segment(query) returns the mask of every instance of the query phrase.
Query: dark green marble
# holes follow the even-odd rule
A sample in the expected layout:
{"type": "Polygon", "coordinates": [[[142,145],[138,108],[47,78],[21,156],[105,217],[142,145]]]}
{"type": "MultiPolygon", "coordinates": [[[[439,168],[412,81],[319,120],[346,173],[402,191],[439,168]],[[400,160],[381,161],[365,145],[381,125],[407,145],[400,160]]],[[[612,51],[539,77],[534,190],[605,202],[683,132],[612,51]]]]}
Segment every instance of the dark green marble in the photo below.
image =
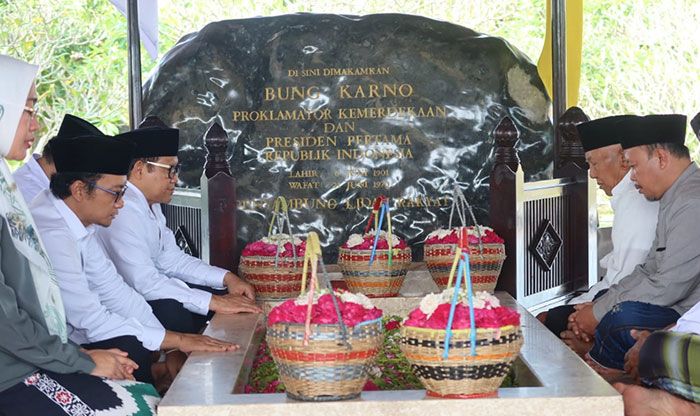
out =
{"type": "MultiPolygon", "coordinates": [[[[181,130],[182,186],[198,187],[204,160],[203,133],[216,120],[229,133],[232,172],[238,181],[238,200],[270,200],[278,195],[338,202],[337,209],[295,208],[291,215],[297,234],[316,230],[327,248],[327,260],[334,261],[338,246],[361,227],[370,209],[344,209],[346,202],[357,208],[358,197],[368,200],[383,192],[395,199],[450,197],[453,182],[458,181],[481,221],[487,222],[488,186],[494,148],[490,134],[501,118],[509,115],[522,133],[518,148],[527,180],[550,178],[553,155],[552,128],[549,118],[550,101],[531,61],[505,40],[481,34],[460,26],[421,17],[396,14],[357,16],[299,14],[213,22],[198,32],[185,36],[163,59],[144,87],[144,115],[156,115],[181,130]],[[233,122],[234,111],[284,110],[330,110],[335,123],[349,121],[338,119],[339,109],[393,107],[444,108],[446,117],[424,118],[407,115],[354,120],[354,133],[327,133],[337,136],[338,149],[411,150],[413,158],[385,158],[336,159],[336,147],[309,148],[300,150],[328,150],[332,160],[318,161],[266,160],[268,136],[324,136],[324,120],[233,122]],[[347,135],[408,135],[411,145],[347,143],[347,135]],[[265,100],[265,88],[315,87],[311,97],[289,100],[265,100]],[[388,68],[388,74],[356,76],[322,76],[325,68],[388,68]],[[411,85],[412,95],[369,97],[369,85],[411,85]],[[291,189],[289,175],[311,170],[317,172],[318,178],[305,178],[305,182],[318,182],[318,188],[301,190],[291,189]],[[368,179],[368,189],[350,187],[349,183],[368,179]],[[362,86],[365,97],[347,98],[342,91],[357,96],[357,86],[362,86]],[[312,76],[290,77],[290,70],[305,71],[312,76]],[[376,180],[388,181],[389,189],[374,188],[376,180]]],[[[447,225],[448,207],[411,208],[394,205],[393,222],[396,233],[409,239],[416,259],[421,257],[420,243],[433,228],[447,225]]],[[[243,243],[264,236],[270,203],[265,209],[241,208],[239,238],[243,243]]]]}

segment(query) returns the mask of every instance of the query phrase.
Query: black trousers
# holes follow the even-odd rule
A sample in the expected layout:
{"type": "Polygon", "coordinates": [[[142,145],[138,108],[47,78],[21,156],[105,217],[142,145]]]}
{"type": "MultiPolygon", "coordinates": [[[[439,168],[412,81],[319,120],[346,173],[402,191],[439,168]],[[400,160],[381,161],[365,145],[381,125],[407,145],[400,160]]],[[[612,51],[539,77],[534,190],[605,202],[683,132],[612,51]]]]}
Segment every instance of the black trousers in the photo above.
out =
{"type": "MultiPolygon", "coordinates": [[[[545,322],[545,326],[559,338],[560,334],[568,329],[568,318],[575,310],[573,305],[563,305],[550,309],[547,313],[545,322]]],[[[598,298],[608,291],[605,289],[596,294],[594,300],[598,298]]]]}
{"type": "MultiPolygon", "coordinates": [[[[173,299],[158,299],[147,302],[151,307],[155,316],[167,330],[184,333],[198,334],[202,332],[208,320],[215,314],[211,311],[206,315],[201,315],[187,310],[181,302],[173,299]]],[[[187,283],[191,288],[203,290],[216,295],[222,295],[228,292],[225,290],[214,289],[206,286],[201,286],[187,283]]]]}
{"type": "Polygon", "coordinates": [[[146,383],[154,384],[153,377],[151,371],[151,366],[153,362],[152,357],[152,352],[144,347],[142,343],[134,336],[121,336],[105,340],[88,344],[83,344],[82,347],[89,350],[100,349],[107,349],[116,348],[128,353],[128,358],[136,362],[139,367],[134,373],[135,380],[146,383]]]}

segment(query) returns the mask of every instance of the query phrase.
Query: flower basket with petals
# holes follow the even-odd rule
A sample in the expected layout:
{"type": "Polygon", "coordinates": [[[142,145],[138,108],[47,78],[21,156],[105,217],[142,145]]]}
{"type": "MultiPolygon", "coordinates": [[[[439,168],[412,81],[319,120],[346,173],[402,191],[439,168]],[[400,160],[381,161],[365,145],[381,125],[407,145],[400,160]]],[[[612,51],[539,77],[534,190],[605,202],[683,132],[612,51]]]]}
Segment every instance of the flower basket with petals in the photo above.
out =
{"type": "Polygon", "coordinates": [[[470,268],[473,287],[474,291],[481,291],[494,292],[504,262],[506,258],[504,240],[488,227],[478,225],[471,209],[459,186],[455,186],[448,229],[437,229],[428,235],[424,244],[424,261],[436,285],[441,289],[445,289],[448,285],[449,274],[457,251],[458,233],[459,227],[452,227],[453,215],[456,211],[463,227],[466,227],[467,213],[475,225],[467,227],[470,268]]]}
{"type": "Polygon", "coordinates": [[[315,265],[320,260],[320,247],[316,233],[310,233],[307,241],[301,295],[295,299],[290,299],[275,307],[269,312],[266,338],[273,358],[279,370],[280,380],[285,386],[288,397],[298,400],[316,401],[343,400],[358,397],[368,379],[370,369],[383,344],[382,311],[374,307],[365,295],[333,291],[328,280],[324,278],[323,287],[319,287],[315,265]],[[306,293],[305,275],[309,265],[311,270],[309,289],[306,293]]]}
{"type": "Polygon", "coordinates": [[[291,225],[288,217],[286,200],[282,197],[278,197],[275,202],[272,220],[270,224],[268,236],[246,245],[241,256],[239,270],[241,277],[253,285],[258,299],[265,300],[280,300],[295,297],[301,289],[303,259],[305,251],[305,242],[291,234],[291,225]],[[273,235],[273,226],[277,220],[277,233],[273,235]],[[286,223],[288,234],[280,233],[286,223]]]}
{"type": "Polygon", "coordinates": [[[458,262],[456,283],[454,288],[449,288],[438,294],[429,294],[422,299],[419,307],[412,311],[406,319],[401,329],[401,349],[410,363],[413,371],[427,390],[429,396],[448,398],[466,398],[494,396],[517,356],[523,343],[519,314],[514,310],[501,306],[497,298],[486,292],[472,292],[468,274],[468,260],[463,252],[456,256],[458,262]],[[464,287],[460,288],[461,276],[466,280],[464,287]]]}
{"type": "Polygon", "coordinates": [[[391,218],[389,211],[389,204],[385,197],[378,197],[375,201],[373,211],[369,218],[364,234],[352,234],[348,240],[340,247],[338,262],[345,281],[349,290],[356,293],[363,293],[370,297],[384,297],[397,296],[405,278],[408,267],[412,261],[411,251],[406,242],[392,233],[391,218]],[[387,232],[380,230],[386,216],[387,232]],[[374,222],[374,230],[370,229],[374,222]]]}
{"type": "MultiPolygon", "coordinates": [[[[475,291],[486,291],[490,293],[494,292],[503,264],[506,258],[504,240],[497,235],[491,228],[479,225],[467,227],[469,239],[469,249],[471,254],[469,258],[473,286],[475,291]]],[[[441,289],[446,289],[450,272],[457,248],[459,227],[449,229],[439,229],[429,234],[424,244],[424,261],[436,285],[441,289]]]]}

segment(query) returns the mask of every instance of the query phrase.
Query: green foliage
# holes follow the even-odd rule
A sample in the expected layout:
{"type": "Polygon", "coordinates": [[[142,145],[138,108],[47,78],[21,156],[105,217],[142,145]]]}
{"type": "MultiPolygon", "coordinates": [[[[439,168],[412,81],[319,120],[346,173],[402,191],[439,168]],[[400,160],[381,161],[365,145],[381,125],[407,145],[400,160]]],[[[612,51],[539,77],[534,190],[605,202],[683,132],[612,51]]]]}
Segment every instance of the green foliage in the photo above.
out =
{"type": "Polygon", "coordinates": [[[24,0],[0,4],[0,52],[41,65],[37,86],[39,95],[40,117],[45,127],[39,134],[45,139],[55,132],[65,112],[74,113],[94,122],[107,133],[116,133],[119,127],[125,124],[125,108],[127,97],[125,70],[126,23],[113,6],[104,1],[68,2],[53,0],[24,0]]]}

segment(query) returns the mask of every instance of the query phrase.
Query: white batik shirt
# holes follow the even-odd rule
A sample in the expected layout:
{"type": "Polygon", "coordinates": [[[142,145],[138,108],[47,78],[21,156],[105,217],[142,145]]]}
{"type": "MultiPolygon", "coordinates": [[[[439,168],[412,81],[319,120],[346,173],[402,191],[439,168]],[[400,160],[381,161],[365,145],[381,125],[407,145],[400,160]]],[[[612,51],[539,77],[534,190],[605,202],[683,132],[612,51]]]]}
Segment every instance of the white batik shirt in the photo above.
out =
{"type": "Polygon", "coordinates": [[[190,311],[203,315],[208,313],[212,294],[206,291],[190,288],[185,282],[198,285],[221,288],[227,270],[209,265],[205,262],[184,252],[178,247],[173,233],[166,225],[166,221],[159,204],[149,205],[143,193],[134,185],[130,183],[124,197],[125,205],[110,227],[99,229],[97,234],[102,245],[127,283],[144,296],[145,300],[174,299],[180,302],[190,311]]]}
{"type": "Polygon", "coordinates": [[[54,197],[47,189],[36,196],[30,208],[54,268],[65,307],[69,339],[78,344],[86,344],[105,340],[120,336],[134,336],[149,350],[158,350],[165,336],[165,330],[155,316],[143,297],[126,284],[104,252],[96,238],[94,225],[85,227],[71,209],[61,200],[54,197]]]}
{"type": "Polygon", "coordinates": [[[643,263],[655,237],[655,231],[658,217],[659,201],[649,202],[635,187],[631,179],[631,174],[629,171],[625,176],[612,190],[611,204],[614,214],[614,220],[611,233],[613,250],[600,260],[600,266],[606,269],[606,273],[602,280],[591,287],[589,291],[571,300],[569,304],[575,304],[593,301],[594,296],[602,290],[607,289],[632,272],[637,265],[643,263]]]}

